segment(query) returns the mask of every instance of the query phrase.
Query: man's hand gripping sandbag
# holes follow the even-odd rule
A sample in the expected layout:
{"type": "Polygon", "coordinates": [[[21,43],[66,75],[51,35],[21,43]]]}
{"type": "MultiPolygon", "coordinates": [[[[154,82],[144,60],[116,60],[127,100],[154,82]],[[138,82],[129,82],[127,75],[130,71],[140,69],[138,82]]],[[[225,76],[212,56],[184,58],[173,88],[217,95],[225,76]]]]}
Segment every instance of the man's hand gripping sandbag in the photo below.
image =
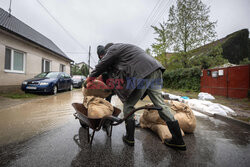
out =
{"type": "Polygon", "coordinates": [[[93,96],[97,97],[104,98],[108,97],[112,92],[112,90],[102,81],[101,77],[96,78],[92,77],[88,77],[85,82],[83,87],[82,90],[84,96],[93,96]]]}

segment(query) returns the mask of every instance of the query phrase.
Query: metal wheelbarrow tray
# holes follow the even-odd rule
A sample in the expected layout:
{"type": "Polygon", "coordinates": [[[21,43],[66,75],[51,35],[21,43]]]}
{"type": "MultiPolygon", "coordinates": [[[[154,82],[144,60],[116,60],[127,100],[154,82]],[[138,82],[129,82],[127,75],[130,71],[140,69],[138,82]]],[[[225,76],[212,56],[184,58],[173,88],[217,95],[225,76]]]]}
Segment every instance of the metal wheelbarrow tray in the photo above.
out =
{"type": "Polygon", "coordinates": [[[144,109],[155,110],[161,110],[161,108],[160,107],[150,106],[145,106],[137,108],[131,111],[130,114],[123,118],[124,119],[118,118],[118,116],[121,112],[121,110],[115,107],[114,106],[114,111],[112,115],[110,116],[106,116],[102,118],[97,119],[89,118],[87,115],[87,110],[82,103],[72,103],[72,105],[74,108],[76,112],[76,113],[73,114],[77,120],[78,118],[82,127],[86,128],[88,132],[87,134],[88,142],[90,142],[90,146],[91,145],[96,131],[99,131],[102,127],[103,123],[108,120],[111,122],[110,125],[111,126],[109,131],[107,131],[107,134],[110,138],[112,134],[112,127],[120,124],[137,111],[140,110],[144,109]],[[93,131],[91,135],[90,134],[90,130],[88,129],[92,129],[93,131]]]}

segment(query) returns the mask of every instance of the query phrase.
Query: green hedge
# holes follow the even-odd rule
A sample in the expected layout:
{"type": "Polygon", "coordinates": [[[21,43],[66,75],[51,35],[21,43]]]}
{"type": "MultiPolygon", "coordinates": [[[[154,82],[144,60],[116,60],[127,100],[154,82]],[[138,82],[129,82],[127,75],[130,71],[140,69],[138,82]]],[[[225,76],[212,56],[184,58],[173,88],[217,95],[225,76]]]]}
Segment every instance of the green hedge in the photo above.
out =
{"type": "Polygon", "coordinates": [[[200,68],[196,67],[194,68],[184,68],[171,71],[168,71],[164,72],[163,77],[163,84],[164,88],[179,89],[186,90],[199,91],[200,89],[200,76],[201,72],[200,68]]]}

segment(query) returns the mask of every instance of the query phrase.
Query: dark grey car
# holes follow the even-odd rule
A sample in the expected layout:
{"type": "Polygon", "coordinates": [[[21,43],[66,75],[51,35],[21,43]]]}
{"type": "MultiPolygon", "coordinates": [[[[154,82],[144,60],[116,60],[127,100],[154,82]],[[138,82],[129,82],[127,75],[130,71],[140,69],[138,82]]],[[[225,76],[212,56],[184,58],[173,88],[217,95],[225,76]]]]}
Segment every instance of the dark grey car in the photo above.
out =
{"type": "Polygon", "coordinates": [[[73,83],[73,87],[76,88],[82,88],[82,85],[83,83],[86,79],[86,77],[82,75],[73,75],[72,77],[73,83]]]}

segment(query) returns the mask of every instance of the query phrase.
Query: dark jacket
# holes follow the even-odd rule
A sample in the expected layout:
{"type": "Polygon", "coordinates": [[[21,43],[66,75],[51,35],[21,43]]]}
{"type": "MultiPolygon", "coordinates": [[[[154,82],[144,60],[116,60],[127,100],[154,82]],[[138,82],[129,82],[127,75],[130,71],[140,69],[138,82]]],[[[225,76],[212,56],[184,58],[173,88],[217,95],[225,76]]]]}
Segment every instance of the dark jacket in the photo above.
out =
{"type": "Polygon", "coordinates": [[[118,43],[113,45],[108,49],[106,54],[101,60],[95,67],[95,68],[90,75],[90,77],[97,77],[104,72],[108,72],[110,78],[119,79],[123,81],[122,89],[116,88],[115,92],[121,100],[123,102],[125,102],[136,87],[131,86],[131,78],[136,79],[137,83],[134,85],[139,85],[140,79],[144,78],[153,72],[158,69],[162,69],[163,72],[165,69],[159,62],[149,55],[143,50],[135,45],[118,43]]]}

